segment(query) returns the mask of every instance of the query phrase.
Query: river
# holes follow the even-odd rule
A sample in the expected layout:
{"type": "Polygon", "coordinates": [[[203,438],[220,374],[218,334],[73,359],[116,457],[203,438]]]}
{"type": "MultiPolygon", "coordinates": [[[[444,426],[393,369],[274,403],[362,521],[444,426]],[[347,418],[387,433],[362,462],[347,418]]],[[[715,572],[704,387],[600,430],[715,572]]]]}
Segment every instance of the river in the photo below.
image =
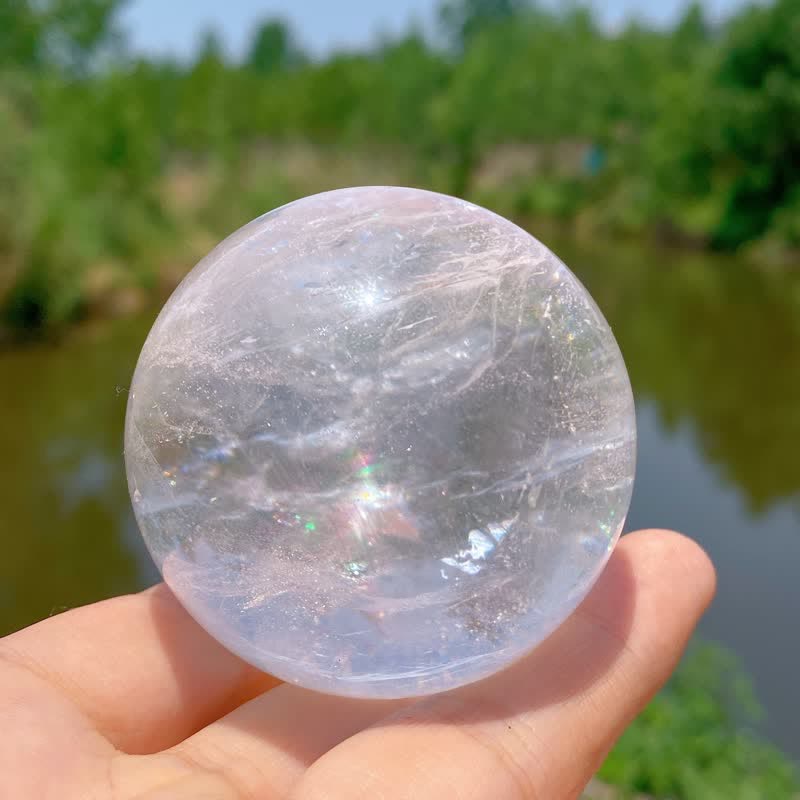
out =
{"type": "MultiPolygon", "coordinates": [[[[733,260],[619,246],[591,247],[550,241],[589,288],[615,330],[635,388],[639,429],[639,463],[628,529],[649,526],[678,528],[703,543],[719,569],[719,594],[699,630],[704,639],[722,643],[738,655],[767,713],[762,732],[784,750],[800,760],[800,457],[800,277],[769,274],[733,260]]],[[[81,327],[57,344],[41,344],[0,352],[0,441],[5,459],[0,487],[0,529],[4,535],[0,572],[0,634],[73,606],[148,585],[158,578],[136,530],[125,483],[122,438],[127,389],[138,352],[154,317],[154,313],[81,327]]]]}

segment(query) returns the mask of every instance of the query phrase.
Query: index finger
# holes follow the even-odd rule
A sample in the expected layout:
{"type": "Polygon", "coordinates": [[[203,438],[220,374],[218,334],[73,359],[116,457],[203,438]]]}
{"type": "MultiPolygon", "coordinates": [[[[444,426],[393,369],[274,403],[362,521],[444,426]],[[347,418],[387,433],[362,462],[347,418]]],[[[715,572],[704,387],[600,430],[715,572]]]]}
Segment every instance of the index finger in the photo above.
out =
{"type": "Polygon", "coordinates": [[[214,640],[187,613],[163,583],[144,592],[116,598],[66,612],[0,640],[0,671],[4,661],[23,667],[62,692],[114,746],[128,753],[156,752],[176,744],[245,701],[277,685],[280,681],[251,667],[214,640]]]}

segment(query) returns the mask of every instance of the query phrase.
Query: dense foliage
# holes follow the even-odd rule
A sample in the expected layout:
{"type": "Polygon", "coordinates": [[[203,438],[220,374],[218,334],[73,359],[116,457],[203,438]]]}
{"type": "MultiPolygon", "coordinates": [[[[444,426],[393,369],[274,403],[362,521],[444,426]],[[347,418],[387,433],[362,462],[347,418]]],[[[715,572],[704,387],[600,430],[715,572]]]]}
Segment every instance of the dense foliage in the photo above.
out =
{"type": "Polygon", "coordinates": [[[742,731],[744,721],[758,716],[759,710],[734,658],[719,649],[706,645],[692,651],[665,690],[658,695],[626,731],[602,768],[600,775],[614,785],[653,797],[693,800],[792,800],[798,787],[792,767],[780,754],[742,731]]]}
{"type": "Polygon", "coordinates": [[[448,0],[441,5],[439,36],[426,38],[414,31],[364,52],[335,53],[321,61],[308,58],[285,23],[270,19],[255,31],[249,52],[234,62],[212,32],[203,39],[191,64],[147,60],[129,53],[118,25],[120,0],[0,0],[0,305],[5,323],[21,328],[52,325],[71,318],[118,286],[145,292],[190,265],[209,240],[275,204],[313,190],[357,182],[407,182],[471,196],[509,214],[554,216],[585,232],[662,235],[683,243],[721,248],[747,247],[792,261],[800,243],[800,0],[782,0],[750,7],[716,28],[695,4],[670,31],[633,24],[610,34],[580,5],[558,13],[522,0],[448,0]]]}

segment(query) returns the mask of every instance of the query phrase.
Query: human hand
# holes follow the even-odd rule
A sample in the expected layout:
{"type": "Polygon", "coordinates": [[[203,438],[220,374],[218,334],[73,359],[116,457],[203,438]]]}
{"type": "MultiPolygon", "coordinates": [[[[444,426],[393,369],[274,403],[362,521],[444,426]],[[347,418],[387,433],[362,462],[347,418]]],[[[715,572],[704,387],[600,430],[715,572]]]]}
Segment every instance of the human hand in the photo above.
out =
{"type": "Polygon", "coordinates": [[[672,532],[646,531],[623,537],[592,593],[565,624],[529,656],[493,678],[441,695],[402,701],[361,701],[322,695],[281,682],[244,664],[214,641],[189,617],[165,586],[70,611],[0,640],[0,799],[7,800],[85,800],[378,800],[566,800],[578,797],[618,736],[668,677],[715,589],[714,567],[695,543],[672,532]]]}

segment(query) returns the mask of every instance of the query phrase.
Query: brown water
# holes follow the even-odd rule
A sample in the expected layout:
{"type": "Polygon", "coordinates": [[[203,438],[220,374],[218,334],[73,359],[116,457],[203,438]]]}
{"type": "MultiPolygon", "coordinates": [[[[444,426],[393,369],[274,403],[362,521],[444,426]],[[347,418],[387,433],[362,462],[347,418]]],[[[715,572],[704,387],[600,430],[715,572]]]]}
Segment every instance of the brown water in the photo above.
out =
{"type": "MultiPolygon", "coordinates": [[[[637,397],[639,426],[639,468],[628,528],[647,526],[675,527],[698,539],[712,555],[720,574],[719,595],[700,629],[703,636],[735,650],[753,679],[758,697],[768,711],[765,733],[785,750],[800,759],[800,457],[800,276],[772,276],[729,260],[618,248],[593,251],[552,241],[552,245],[583,279],[613,326],[625,356],[637,397]]],[[[139,351],[154,314],[82,328],[58,346],[42,345],[0,353],[0,475],[0,634],[72,606],[144,586],[158,579],[138,535],[127,494],[122,457],[122,433],[128,383],[139,351]]]]}

